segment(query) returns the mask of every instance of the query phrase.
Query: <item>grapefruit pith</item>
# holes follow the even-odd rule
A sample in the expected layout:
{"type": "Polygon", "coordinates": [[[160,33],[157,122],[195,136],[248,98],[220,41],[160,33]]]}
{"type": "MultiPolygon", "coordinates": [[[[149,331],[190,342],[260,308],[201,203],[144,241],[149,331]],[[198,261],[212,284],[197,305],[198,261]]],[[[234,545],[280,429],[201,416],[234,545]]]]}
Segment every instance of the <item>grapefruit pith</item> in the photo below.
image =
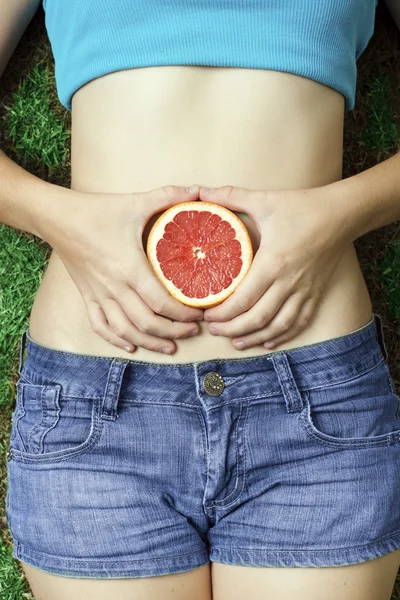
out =
{"type": "Polygon", "coordinates": [[[185,305],[200,308],[208,308],[219,304],[234,292],[249,270],[253,259],[253,248],[247,229],[240,219],[230,210],[217,204],[203,201],[190,201],[177,204],[164,211],[150,229],[146,246],[146,254],[156,275],[170,294],[185,305]]]}

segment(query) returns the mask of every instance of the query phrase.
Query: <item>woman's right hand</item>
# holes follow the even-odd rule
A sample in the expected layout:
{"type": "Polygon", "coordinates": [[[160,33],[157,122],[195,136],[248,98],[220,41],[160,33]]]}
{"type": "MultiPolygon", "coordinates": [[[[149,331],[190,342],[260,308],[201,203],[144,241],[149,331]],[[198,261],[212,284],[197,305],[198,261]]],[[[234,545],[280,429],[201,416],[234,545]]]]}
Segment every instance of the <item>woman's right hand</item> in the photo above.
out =
{"type": "Polygon", "coordinates": [[[169,185],[146,192],[132,193],[101,193],[70,190],[70,195],[60,195],[60,202],[55,201],[55,210],[43,220],[39,234],[58,254],[79,291],[85,304],[89,321],[94,332],[111,344],[132,352],[139,346],[156,352],[166,348],[175,351],[176,346],[171,338],[188,337],[194,329],[198,334],[199,328],[193,320],[203,320],[203,310],[186,306],[171,296],[156,276],[144,250],[142,237],[146,224],[152,216],[178,203],[198,199],[199,186],[192,194],[183,187],[169,185]]]}

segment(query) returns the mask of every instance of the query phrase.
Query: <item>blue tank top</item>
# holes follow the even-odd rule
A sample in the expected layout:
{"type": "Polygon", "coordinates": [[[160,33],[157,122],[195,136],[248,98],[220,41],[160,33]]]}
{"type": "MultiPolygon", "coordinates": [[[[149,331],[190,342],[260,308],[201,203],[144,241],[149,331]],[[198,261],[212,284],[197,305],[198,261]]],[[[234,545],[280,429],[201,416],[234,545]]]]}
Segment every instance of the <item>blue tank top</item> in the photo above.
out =
{"type": "Polygon", "coordinates": [[[126,69],[162,65],[196,65],[276,70],[297,74],[324,84],[342,93],[345,99],[345,110],[354,109],[357,74],[356,62],[366,47],[374,31],[377,0],[91,0],[43,0],[46,27],[55,63],[55,73],[58,96],[63,106],[70,111],[72,95],[84,84],[108,73],[126,69]]]}

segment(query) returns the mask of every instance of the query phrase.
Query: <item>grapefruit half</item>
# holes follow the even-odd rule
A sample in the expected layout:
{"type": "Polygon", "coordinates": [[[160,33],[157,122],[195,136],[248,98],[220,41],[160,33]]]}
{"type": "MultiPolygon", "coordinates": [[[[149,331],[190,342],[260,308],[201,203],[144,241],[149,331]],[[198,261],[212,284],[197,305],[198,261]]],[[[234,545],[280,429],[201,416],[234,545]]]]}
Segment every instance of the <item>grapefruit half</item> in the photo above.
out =
{"type": "Polygon", "coordinates": [[[164,211],[154,223],[149,233],[146,246],[146,255],[156,275],[171,295],[184,304],[193,307],[208,308],[219,304],[234,292],[249,270],[253,259],[253,249],[251,240],[246,227],[234,212],[217,204],[203,201],[190,201],[177,204],[164,211]]]}

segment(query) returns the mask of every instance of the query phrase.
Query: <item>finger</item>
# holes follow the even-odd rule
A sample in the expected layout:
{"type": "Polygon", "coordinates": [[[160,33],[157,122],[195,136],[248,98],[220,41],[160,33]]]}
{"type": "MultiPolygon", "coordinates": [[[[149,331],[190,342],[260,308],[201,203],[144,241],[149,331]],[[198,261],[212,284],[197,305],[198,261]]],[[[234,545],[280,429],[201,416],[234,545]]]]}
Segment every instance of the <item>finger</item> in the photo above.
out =
{"type": "Polygon", "coordinates": [[[236,343],[244,343],[246,348],[261,344],[273,337],[269,333],[271,330],[276,331],[282,334],[288,330],[292,326],[296,319],[302,304],[300,294],[293,294],[284,300],[281,306],[275,314],[273,318],[268,322],[267,326],[260,327],[253,334],[237,337],[232,337],[232,344],[236,347],[236,343]]]}
{"type": "MultiPolygon", "coordinates": [[[[129,335],[129,330],[128,323],[135,326],[131,333],[135,335],[137,331],[162,338],[167,342],[167,338],[180,338],[192,335],[193,331],[199,332],[199,326],[193,322],[188,323],[173,321],[154,313],[141,297],[130,288],[127,287],[119,292],[118,297],[114,299],[120,306],[128,322],[125,321],[125,335],[129,335]]],[[[127,339],[138,339],[129,337],[127,339]]]]}
{"type": "Polygon", "coordinates": [[[129,319],[122,309],[118,302],[109,297],[103,304],[102,308],[106,317],[107,321],[112,329],[117,332],[117,335],[130,340],[137,346],[156,352],[162,352],[172,354],[176,349],[174,342],[170,340],[157,337],[141,332],[129,319]],[[170,352],[165,352],[167,348],[170,352]]]}
{"type": "Polygon", "coordinates": [[[136,346],[119,336],[113,331],[108,322],[104,312],[97,302],[91,300],[86,303],[87,313],[92,330],[106,341],[115,346],[123,349],[128,352],[132,352],[136,350],[136,346]]]}
{"type": "Polygon", "coordinates": [[[292,339],[305,329],[305,328],[309,323],[314,313],[318,300],[315,298],[310,298],[304,303],[299,312],[296,320],[292,327],[285,334],[281,335],[269,340],[263,344],[265,348],[270,349],[275,347],[283,343],[292,339]]]}
{"type": "Polygon", "coordinates": [[[211,189],[201,185],[198,194],[200,200],[215,203],[234,211],[247,214],[254,218],[256,216],[262,216],[263,210],[266,206],[266,200],[267,190],[253,190],[236,186],[227,185],[218,187],[211,189]]]}
{"type": "Polygon", "coordinates": [[[263,329],[264,341],[270,340],[286,333],[292,326],[295,321],[303,303],[304,303],[304,297],[299,293],[294,293],[287,297],[273,317],[263,329]]]}
{"type": "Polygon", "coordinates": [[[200,188],[199,184],[193,184],[193,190],[189,192],[189,186],[166,185],[162,187],[143,192],[134,193],[137,210],[141,210],[141,216],[143,221],[147,221],[151,216],[167,209],[178,203],[189,201],[196,201],[198,197],[200,188]]]}
{"type": "Polygon", "coordinates": [[[278,271],[275,267],[266,265],[265,252],[259,250],[255,255],[249,271],[236,289],[223,303],[204,312],[204,321],[229,321],[246,311],[250,310],[275,281],[278,271]]]}
{"type": "MultiPolygon", "coordinates": [[[[186,306],[171,296],[156,276],[149,261],[141,243],[140,247],[143,254],[143,260],[139,267],[139,271],[138,276],[134,282],[129,282],[132,288],[140,294],[153,311],[180,322],[186,321],[203,320],[203,310],[193,307],[186,306]],[[156,310],[161,306],[160,310],[156,310]]],[[[170,207],[180,202],[190,201],[194,201],[198,198],[200,186],[196,183],[191,186],[185,186],[167,185],[148,192],[140,192],[139,195],[142,196],[144,210],[142,212],[142,217],[143,221],[148,221],[150,216],[166,210],[170,207]]]]}
{"type": "Polygon", "coordinates": [[[257,332],[265,328],[273,319],[285,301],[291,294],[291,289],[286,285],[275,281],[263,296],[250,310],[227,322],[210,322],[209,327],[210,333],[213,333],[212,329],[216,330],[217,334],[232,338],[235,336],[242,336],[257,332]]]}
{"type": "Polygon", "coordinates": [[[146,302],[144,303],[151,308],[153,312],[164,316],[178,322],[183,322],[199,320],[203,320],[203,310],[187,306],[171,296],[155,274],[143,251],[143,260],[135,274],[125,282],[146,302]]]}

